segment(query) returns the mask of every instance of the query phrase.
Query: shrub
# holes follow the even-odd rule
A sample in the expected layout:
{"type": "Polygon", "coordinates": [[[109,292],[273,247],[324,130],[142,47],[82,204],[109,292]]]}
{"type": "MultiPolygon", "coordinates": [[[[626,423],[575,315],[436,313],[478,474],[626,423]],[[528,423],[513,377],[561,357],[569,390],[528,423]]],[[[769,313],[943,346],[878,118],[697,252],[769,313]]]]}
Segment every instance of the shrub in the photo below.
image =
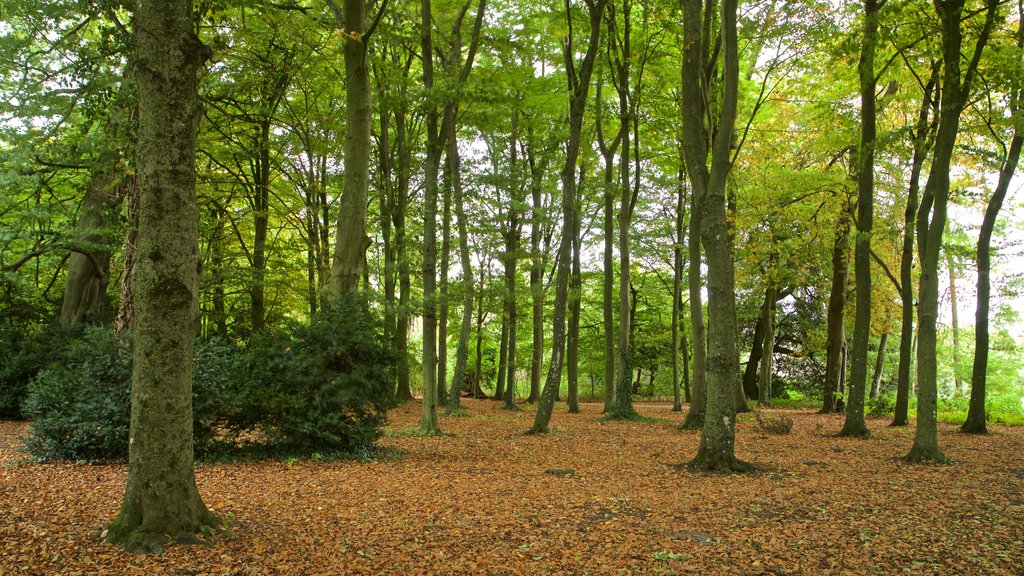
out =
{"type": "Polygon", "coordinates": [[[364,299],[353,295],[321,312],[309,326],[294,326],[290,331],[271,335],[255,340],[248,351],[250,372],[246,385],[239,390],[238,409],[231,418],[232,428],[242,428],[259,423],[275,451],[301,455],[352,452],[368,447],[381,435],[392,394],[391,383],[395,358],[383,341],[379,325],[364,299]]]}
{"type": "Polygon", "coordinates": [[[20,419],[24,417],[22,405],[27,395],[29,382],[52,360],[54,350],[61,348],[67,337],[64,332],[56,328],[33,330],[26,326],[10,325],[0,331],[0,418],[20,419]]]}
{"type": "Polygon", "coordinates": [[[227,428],[231,413],[237,409],[236,402],[240,385],[239,378],[245,358],[244,351],[227,341],[219,338],[197,339],[194,350],[193,379],[193,425],[194,451],[197,457],[205,458],[227,450],[234,442],[222,442],[222,432],[227,428]]]}
{"type": "Polygon", "coordinates": [[[758,428],[762,431],[769,434],[782,435],[788,434],[792,431],[793,423],[792,418],[783,414],[769,414],[758,408],[755,412],[758,428]]]}
{"type": "MultiPolygon", "coordinates": [[[[320,314],[311,325],[294,325],[290,329],[256,337],[246,350],[219,339],[196,341],[193,371],[193,423],[195,452],[201,459],[236,450],[242,437],[261,453],[303,455],[355,452],[369,447],[381,434],[390,400],[394,358],[384,345],[377,322],[363,299],[353,297],[320,314]]],[[[117,337],[107,327],[87,327],[80,338],[69,341],[30,384],[25,413],[34,421],[24,445],[39,460],[61,459],[95,461],[122,459],[127,455],[130,420],[130,396],[132,363],[130,339],[117,337]]]]}
{"type": "Polygon", "coordinates": [[[124,338],[115,337],[109,329],[100,327],[86,327],[79,338],[71,340],[51,356],[51,362],[37,374],[28,387],[28,395],[24,405],[25,415],[33,421],[28,435],[24,440],[25,446],[34,457],[41,460],[61,459],[95,461],[123,458],[127,451],[130,417],[130,395],[131,361],[130,342],[124,338]]]}
{"type": "Polygon", "coordinates": [[[866,406],[866,416],[873,418],[879,418],[894,417],[896,405],[894,396],[890,394],[881,394],[876,397],[867,399],[866,406]]]}

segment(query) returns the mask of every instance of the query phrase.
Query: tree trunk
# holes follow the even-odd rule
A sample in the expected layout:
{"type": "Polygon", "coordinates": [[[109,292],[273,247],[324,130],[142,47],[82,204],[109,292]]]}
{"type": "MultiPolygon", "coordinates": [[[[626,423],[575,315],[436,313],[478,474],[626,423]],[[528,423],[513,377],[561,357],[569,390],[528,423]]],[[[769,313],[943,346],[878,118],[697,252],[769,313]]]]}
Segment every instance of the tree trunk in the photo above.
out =
{"type": "Polygon", "coordinates": [[[497,371],[497,378],[496,389],[501,392],[500,396],[496,395],[494,399],[500,399],[505,397],[506,393],[504,387],[507,380],[506,372],[507,368],[508,344],[509,340],[509,324],[507,316],[503,315],[499,348],[499,357],[497,371]]]}
{"type": "Polygon", "coordinates": [[[566,148],[566,158],[562,173],[562,203],[563,225],[559,248],[559,257],[556,276],[556,292],[552,323],[552,354],[547,376],[533,424],[529,432],[533,434],[547,433],[556,394],[560,386],[566,330],[565,321],[568,292],[572,240],[571,234],[575,226],[577,208],[576,203],[576,167],[581,145],[582,126],[590,82],[599,46],[601,24],[607,0],[592,0],[587,3],[590,20],[590,34],[588,46],[577,75],[571,27],[572,18],[569,3],[565,4],[565,16],[570,24],[570,34],[563,43],[563,48],[570,99],[569,108],[569,137],[566,148]]]}
{"type": "Polygon", "coordinates": [[[957,276],[955,261],[951,251],[946,249],[946,261],[949,277],[949,289],[951,309],[952,349],[952,355],[954,386],[954,395],[958,397],[963,394],[962,380],[960,376],[960,356],[959,351],[960,343],[959,332],[957,292],[956,288],[957,276]]]}
{"type": "Polygon", "coordinates": [[[936,327],[938,311],[938,262],[946,220],[950,180],[950,166],[958,132],[961,114],[966,104],[981,55],[997,16],[998,0],[986,0],[987,15],[965,74],[961,77],[961,51],[962,43],[961,18],[965,0],[949,0],[934,5],[942,26],[941,41],[944,67],[938,129],[933,150],[932,161],[918,217],[917,235],[921,267],[919,286],[919,329],[917,355],[918,415],[913,446],[905,459],[912,462],[948,460],[938,446],[937,427],[937,394],[936,327]]]}
{"type": "Polygon", "coordinates": [[[914,333],[914,293],[912,281],[912,274],[914,253],[915,223],[917,217],[919,184],[922,169],[936,126],[937,116],[933,116],[933,120],[929,121],[929,113],[935,104],[934,95],[939,76],[940,66],[936,61],[932,66],[931,75],[925,87],[915,129],[911,139],[914,149],[909,184],[907,204],[904,215],[904,232],[901,256],[900,278],[901,286],[901,327],[896,402],[894,419],[890,426],[909,426],[908,417],[914,333]]]}
{"type": "Polygon", "coordinates": [[[128,186],[126,192],[126,215],[127,229],[125,235],[123,254],[123,271],[119,291],[119,300],[117,314],[114,325],[115,333],[124,334],[135,329],[134,296],[134,268],[138,257],[139,199],[138,176],[136,175],[128,186]]]}
{"type": "Polygon", "coordinates": [[[872,303],[871,280],[871,237],[873,225],[874,190],[874,158],[876,142],[876,76],[874,63],[878,32],[880,0],[864,0],[864,28],[858,69],[860,81],[861,105],[861,140],[857,155],[858,215],[856,225],[854,266],[856,289],[856,303],[851,370],[851,379],[846,407],[846,416],[840,436],[866,437],[869,433],[864,419],[864,401],[868,367],[868,346],[870,338],[872,303]]]}
{"type": "Polygon", "coordinates": [[[535,403],[540,400],[541,380],[544,352],[544,334],[543,315],[544,293],[543,279],[545,255],[541,248],[541,227],[544,209],[542,202],[544,169],[546,163],[538,164],[534,156],[534,147],[531,142],[529,160],[531,172],[531,195],[532,203],[531,226],[531,253],[530,288],[532,304],[531,316],[532,322],[532,348],[530,390],[526,403],[535,403]]]}
{"type": "Polygon", "coordinates": [[[128,475],[123,503],[107,534],[106,541],[133,552],[161,552],[167,539],[183,543],[197,542],[196,534],[205,526],[216,526],[220,521],[204,506],[196,485],[193,454],[192,385],[193,344],[198,327],[198,210],[195,187],[195,152],[200,106],[197,90],[197,72],[211,53],[193,33],[191,3],[185,0],[155,0],[138,3],[135,13],[134,66],[139,105],[137,161],[140,188],[138,242],[138,260],[134,270],[136,335],[134,345],[128,475]]]}
{"type": "Polygon", "coordinates": [[[688,265],[687,280],[693,348],[692,361],[693,370],[690,386],[690,407],[683,425],[687,429],[703,427],[705,416],[705,393],[707,346],[703,307],[701,264],[701,248],[700,241],[703,204],[703,193],[693,186],[691,177],[691,190],[690,219],[688,235],[688,265]]]}
{"type": "MultiPolygon", "coordinates": [[[[569,300],[569,313],[567,343],[567,407],[569,413],[579,413],[579,339],[582,285],[581,258],[581,211],[577,208],[572,234],[572,263],[569,300]]],[[[578,192],[576,202],[578,207],[582,200],[582,193],[578,192]]]]}
{"type": "Polygon", "coordinates": [[[396,401],[403,402],[412,399],[410,376],[408,341],[411,289],[411,269],[407,246],[406,223],[411,171],[411,149],[406,133],[406,121],[408,110],[403,86],[401,104],[395,113],[395,128],[398,162],[397,189],[392,215],[394,221],[395,241],[395,255],[397,260],[399,289],[398,306],[396,317],[396,330],[393,336],[393,345],[397,355],[396,371],[397,379],[396,401]]]}
{"type": "Polygon", "coordinates": [[[840,387],[840,382],[844,377],[841,359],[845,340],[845,325],[844,321],[849,262],[849,236],[850,216],[848,207],[843,206],[837,225],[832,258],[832,276],[829,301],[827,310],[826,365],[822,408],[820,412],[824,414],[836,412],[839,407],[837,401],[836,394],[840,387]]]}
{"type": "MultiPolygon", "coordinates": [[[[392,237],[393,218],[392,214],[395,195],[392,184],[392,157],[390,139],[390,112],[383,104],[379,112],[380,122],[380,132],[378,140],[378,179],[379,183],[377,191],[381,232],[383,264],[384,296],[383,308],[384,318],[383,338],[385,342],[394,342],[394,333],[398,330],[395,304],[397,300],[396,287],[396,271],[395,252],[392,237]]],[[[396,383],[392,381],[392,386],[396,383]]]]}
{"type": "Polygon", "coordinates": [[[760,394],[758,386],[760,362],[763,356],[763,349],[765,336],[764,329],[764,308],[765,304],[762,304],[762,313],[755,324],[750,353],[742,376],[743,386],[746,395],[753,398],[760,398],[760,394]]]}
{"type": "Polygon", "coordinates": [[[365,0],[344,0],[344,16],[342,20],[333,0],[329,0],[336,17],[337,23],[342,30],[345,76],[346,112],[343,191],[339,206],[334,254],[327,292],[329,298],[337,299],[358,289],[366,249],[372,244],[367,234],[367,207],[372,114],[367,43],[370,37],[365,35],[365,0]]]}
{"type": "MultiPolygon", "coordinates": [[[[985,409],[987,364],[989,349],[989,316],[991,284],[991,239],[999,213],[1018,164],[1024,139],[1020,123],[1020,117],[1024,103],[1024,90],[1018,77],[1011,83],[1010,112],[1017,119],[1010,144],[1002,163],[996,188],[987,204],[977,243],[977,298],[975,332],[975,345],[969,406],[967,418],[961,428],[963,432],[985,434],[987,430],[985,409]]],[[[1018,2],[1018,28],[1016,34],[1016,46],[1019,54],[1024,48],[1024,7],[1018,2]]]]}
{"type": "Polygon", "coordinates": [[[877,398],[879,394],[884,362],[888,339],[888,332],[883,332],[879,342],[874,371],[871,381],[870,394],[871,399],[877,398]]]}
{"type": "MultiPolygon", "coordinates": [[[[447,161],[445,165],[443,181],[446,183],[443,189],[442,204],[441,259],[438,281],[439,300],[438,307],[437,391],[438,405],[447,404],[448,398],[446,383],[448,375],[448,336],[449,314],[449,283],[448,276],[451,264],[451,223],[452,185],[451,162],[447,161]]],[[[445,138],[450,132],[446,129],[447,121],[443,121],[442,126],[441,142],[444,147],[445,138]]],[[[445,154],[450,154],[450,150],[445,154]]]]}
{"type": "Polygon", "coordinates": [[[721,33],[724,59],[723,72],[723,93],[718,126],[713,138],[710,171],[707,162],[707,140],[700,102],[702,102],[701,78],[703,69],[702,48],[709,40],[701,31],[701,0],[683,0],[684,26],[683,71],[683,128],[689,138],[684,142],[687,170],[695,189],[704,191],[701,241],[707,254],[708,276],[709,342],[706,367],[707,388],[705,420],[698,452],[690,465],[701,470],[746,470],[750,467],[735,458],[735,393],[740,385],[740,374],[736,342],[735,277],[733,253],[726,213],[726,186],[732,163],[731,149],[738,99],[739,62],[737,33],[737,0],[722,0],[721,33]]]}
{"type": "MultiPolygon", "coordinates": [[[[423,397],[420,433],[426,435],[440,434],[436,413],[437,393],[436,367],[437,345],[437,308],[436,295],[437,273],[437,221],[438,176],[442,146],[438,125],[438,112],[436,106],[429,105],[426,112],[427,156],[424,169],[423,282],[423,379],[422,383],[423,397]]],[[[421,22],[420,26],[423,82],[428,94],[434,91],[431,0],[421,0],[421,22]]]]}
{"type": "Polygon", "coordinates": [[[113,222],[124,198],[124,192],[119,183],[120,174],[116,168],[120,156],[112,150],[100,154],[81,206],[75,228],[76,243],[82,243],[70,255],[60,318],[61,326],[66,329],[81,323],[100,320],[106,312],[110,262],[113,248],[105,243],[103,233],[113,222]]]}
{"type": "Polygon", "coordinates": [[[474,276],[470,256],[467,215],[465,209],[464,192],[462,188],[460,172],[461,167],[454,119],[450,124],[448,139],[450,172],[456,212],[460,261],[462,266],[463,286],[463,309],[460,332],[456,352],[456,363],[448,400],[448,413],[457,413],[460,409],[461,390],[466,377],[466,367],[468,363],[469,345],[475,296],[474,289],[474,276]]]}
{"type": "Polygon", "coordinates": [[[484,322],[487,315],[484,309],[484,287],[488,285],[489,273],[485,276],[488,265],[481,266],[479,285],[481,289],[477,291],[476,326],[476,333],[474,371],[475,377],[477,384],[474,391],[474,397],[477,397],[476,392],[481,391],[480,398],[485,398],[486,396],[479,387],[482,386],[482,360],[483,332],[484,322]]]}
{"type": "Polygon", "coordinates": [[[614,276],[615,272],[613,262],[614,240],[614,155],[622,139],[622,125],[611,143],[606,143],[603,130],[603,118],[602,79],[600,75],[596,87],[595,116],[597,141],[604,161],[603,200],[603,230],[604,246],[603,250],[602,293],[604,360],[604,412],[609,413],[614,408],[615,402],[616,365],[615,350],[616,336],[614,318],[614,276]]]}
{"type": "Polygon", "coordinates": [[[619,307],[618,346],[620,370],[619,375],[620,379],[615,396],[614,408],[608,415],[613,418],[629,419],[638,417],[633,407],[630,380],[633,367],[632,345],[631,264],[631,239],[630,234],[633,205],[633,189],[631,177],[631,163],[630,127],[632,122],[630,100],[631,28],[631,1],[622,2],[622,39],[616,38],[615,29],[616,19],[613,15],[609,20],[609,31],[618,48],[617,59],[614,64],[617,79],[616,86],[619,98],[619,116],[622,144],[619,156],[620,199],[618,217],[619,283],[619,307]]]}
{"type": "Polygon", "coordinates": [[[509,208],[509,221],[508,236],[506,240],[505,275],[506,314],[508,325],[508,364],[507,381],[503,396],[504,402],[503,409],[516,410],[515,395],[517,385],[516,374],[518,308],[517,303],[517,269],[521,232],[520,205],[524,200],[519,179],[518,152],[519,128],[519,112],[517,107],[513,112],[511,136],[509,144],[511,185],[511,202],[509,208]]]}
{"type": "MultiPolygon", "coordinates": [[[[763,336],[762,353],[760,361],[758,388],[758,398],[760,406],[770,406],[772,394],[773,356],[775,337],[775,307],[777,290],[774,285],[767,287],[762,313],[763,336]]],[[[748,362],[753,362],[752,357],[748,362]]]]}
{"type": "MultiPolygon", "coordinates": [[[[682,400],[680,376],[680,327],[682,308],[682,296],[681,292],[683,267],[682,250],[684,239],[683,217],[685,190],[685,172],[681,158],[678,176],[678,183],[675,226],[675,244],[673,250],[673,274],[672,297],[673,301],[672,316],[672,344],[673,412],[682,412],[682,400]]],[[[683,336],[684,360],[685,364],[685,336],[683,336]]]]}
{"type": "Polygon", "coordinates": [[[688,340],[686,336],[687,332],[685,328],[685,322],[682,320],[686,315],[685,305],[681,308],[681,321],[682,325],[680,331],[683,358],[682,364],[683,386],[684,398],[687,404],[692,402],[691,394],[690,367],[690,357],[688,340]]]}

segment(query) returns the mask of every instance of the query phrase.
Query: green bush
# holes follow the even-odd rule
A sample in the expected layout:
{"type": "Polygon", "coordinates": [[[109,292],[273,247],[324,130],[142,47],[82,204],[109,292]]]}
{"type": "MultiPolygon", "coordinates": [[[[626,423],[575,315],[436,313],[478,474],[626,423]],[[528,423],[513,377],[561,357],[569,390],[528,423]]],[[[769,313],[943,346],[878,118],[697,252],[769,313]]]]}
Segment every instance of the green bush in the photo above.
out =
{"type": "Polygon", "coordinates": [[[395,358],[383,341],[379,325],[365,301],[359,297],[350,297],[320,313],[312,324],[292,327],[290,331],[269,335],[255,340],[248,351],[250,373],[236,400],[237,411],[231,417],[231,428],[261,425],[268,444],[276,451],[302,455],[352,452],[368,447],[381,435],[392,394],[391,385],[395,358]]]}
{"type": "Polygon", "coordinates": [[[231,412],[236,409],[236,398],[241,385],[239,378],[242,366],[246,359],[243,350],[229,342],[219,338],[197,339],[194,350],[193,379],[193,424],[194,452],[198,458],[207,458],[228,450],[233,443],[223,438],[223,433],[227,428],[231,412]]]}
{"type": "Polygon", "coordinates": [[[894,417],[896,407],[895,396],[890,394],[881,394],[874,398],[868,398],[866,404],[866,416],[873,418],[881,418],[894,417]]]}
{"type": "Polygon", "coordinates": [[[61,459],[95,461],[123,458],[127,451],[130,417],[130,395],[131,361],[130,344],[126,339],[115,337],[109,329],[98,327],[86,327],[79,338],[71,340],[51,356],[51,362],[36,375],[29,385],[24,407],[25,415],[33,421],[29,434],[24,440],[25,446],[34,457],[41,460],[61,459]]]}
{"type": "MultiPolygon", "coordinates": [[[[215,457],[246,448],[257,454],[320,455],[360,451],[370,446],[381,434],[392,392],[394,357],[383,343],[378,323],[363,299],[352,298],[320,314],[311,325],[294,325],[288,330],[257,336],[247,349],[218,339],[196,341],[193,371],[193,424],[195,453],[201,458],[215,457]]],[[[116,337],[109,328],[87,327],[82,334],[51,356],[51,362],[30,382],[25,408],[33,423],[24,445],[35,458],[98,461],[125,458],[127,453],[130,418],[131,347],[129,339],[116,337]]]]}
{"type": "Polygon", "coordinates": [[[67,337],[64,332],[56,328],[36,330],[20,325],[9,325],[0,330],[0,418],[23,419],[23,403],[27,395],[29,382],[53,359],[54,350],[60,349],[67,337]]]}

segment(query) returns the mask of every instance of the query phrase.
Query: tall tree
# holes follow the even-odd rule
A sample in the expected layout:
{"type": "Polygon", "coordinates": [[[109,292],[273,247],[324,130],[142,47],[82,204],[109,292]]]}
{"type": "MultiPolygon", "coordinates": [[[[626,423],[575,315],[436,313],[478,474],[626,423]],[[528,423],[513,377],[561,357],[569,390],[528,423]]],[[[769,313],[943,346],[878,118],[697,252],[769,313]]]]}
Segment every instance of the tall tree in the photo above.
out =
{"type": "Polygon", "coordinates": [[[603,200],[603,267],[602,274],[604,366],[604,412],[608,413],[614,408],[616,388],[616,336],[614,314],[614,276],[615,272],[613,264],[614,252],[614,192],[615,188],[614,173],[614,157],[622,140],[625,126],[620,123],[619,129],[610,143],[605,139],[603,127],[603,102],[602,97],[603,77],[599,76],[596,88],[595,115],[596,136],[599,149],[604,161],[603,200]]]}
{"type": "Polygon", "coordinates": [[[370,66],[368,59],[369,42],[387,6],[388,0],[382,0],[376,16],[370,24],[366,23],[367,4],[365,0],[345,0],[342,8],[333,0],[327,0],[342,37],[346,83],[346,114],[343,188],[337,221],[336,241],[327,293],[334,299],[358,290],[366,250],[371,242],[367,234],[366,214],[369,185],[369,167],[371,148],[372,107],[371,101],[370,66]]]}
{"type": "Polygon", "coordinates": [[[938,125],[936,90],[941,70],[941,60],[932,60],[930,77],[922,86],[923,94],[915,125],[911,132],[910,139],[913,147],[906,208],[904,214],[904,226],[900,264],[901,328],[899,355],[897,374],[897,389],[894,418],[891,426],[909,426],[909,404],[911,369],[913,351],[912,347],[914,330],[914,292],[912,278],[914,255],[915,225],[918,210],[921,173],[938,125]]]}
{"type": "Polygon", "coordinates": [[[821,413],[835,413],[839,405],[836,394],[840,390],[845,374],[843,355],[846,340],[844,318],[845,312],[849,262],[849,244],[850,212],[848,206],[843,206],[837,221],[832,253],[832,263],[831,286],[826,319],[826,364],[822,406],[821,413]]]}
{"type": "Polygon", "coordinates": [[[704,198],[701,240],[707,255],[708,278],[709,341],[706,368],[706,396],[705,419],[698,452],[691,464],[695,468],[709,470],[745,470],[749,467],[735,457],[735,388],[741,379],[736,341],[735,277],[732,242],[726,215],[726,186],[732,166],[731,147],[737,112],[739,69],[736,0],[723,0],[720,14],[704,8],[700,0],[682,0],[684,23],[684,39],[682,73],[683,125],[685,135],[683,143],[687,172],[695,192],[704,198]],[[708,133],[701,104],[707,101],[707,85],[701,75],[706,63],[701,47],[707,42],[706,32],[710,27],[705,20],[720,18],[723,59],[723,90],[717,130],[713,136],[708,133]],[[712,142],[708,168],[708,139],[712,142]]]}
{"type": "MultiPolygon", "coordinates": [[[[457,412],[460,406],[461,387],[465,378],[465,370],[468,360],[469,341],[474,299],[473,275],[470,255],[468,225],[465,207],[464,193],[461,181],[461,165],[458,147],[457,130],[458,99],[454,98],[446,104],[444,123],[448,152],[450,180],[454,198],[457,221],[460,261],[462,266],[463,310],[459,340],[456,353],[456,364],[448,400],[448,412],[457,412]]],[[[480,0],[465,61],[461,61],[463,52],[461,26],[461,17],[456,23],[446,68],[457,69],[457,86],[462,87],[466,82],[472,67],[479,43],[481,29],[486,10],[487,0],[480,0]]]]}
{"type": "Polygon", "coordinates": [[[921,264],[919,284],[919,330],[917,356],[918,417],[913,446],[904,459],[913,462],[947,460],[938,444],[937,427],[937,370],[936,347],[938,304],[938,263],[946,221],[950,182],[950,168],[962,112],[967,104],[983,51],[998,13],[999,0],[986,0],[986,16],[965,70],[961,65],[963,43],[962,18],[965,0],[934,0],[934,7],[941,24],[941,49],[943,61],[943,77],[939,113],[939,124],[932,152],[932,161],[917,221],[918,250],[921,264]]]}
{"type": "Polygon", "coordinates": [[[437,394],[437,374],[436,369],[437,347],[437,304],[436,297],[437,275],[437,215],[438,181],[442,144],[438,123],[439,115],[434,90],[433,43],[432,29],[433,25],[431,0],[421,0],[421,21],[420,26],[423,85],[427,92],[426,130],[427,140],[424,183],[423,238],[423,349],[422,357],[423,371],[422,386],[423,394],[420,430],[421,434],[440,434],[436,410],[437,394]]]}
{"type": "Polygon", "coordinates": [[[168,538],[177,542],[197,542],[196,535],[205,526],[214,526],[220,522],[204,505],[196,485],[193,454],[192,381],[193,344],[198,327],[198,211],[195,189],[195,148],[200,109],[196,75],[212,52],[195,36],[190,0],[139,0],[134,15],[134,67],[139,106],[137,160],[140,194],[139,203],[138,258],[135,268],[135,336],[127,486],[122,504],[105,540],[130,551],[160,552],[168,538]]]}
{"type": "MultiPolygon", "coordinates": [[[[1009,102],[1012,133],[1008,148],[1004,142],[1000,143],[1003,148],[1002,162],[996,187],[987,204],[977,244],[977,297],[975,331],[975,347],[968,415],[960,430],[970,433],[987,433],[985,406],[989,345],[989,322],[991,290],[991,241],[997,219],[1018,164],[1024,139],[1024,82],[1018,69],[1011,71],[1009,102]]],[[[1016,32],[1017,59],[1024,51],[1024,2],[1018,1],[1018,28],[1016,32]]]]}
{"type": "Polygon", "coordinates": [[[569,137],[565,148],[566,156],[562,172],[562,231],[559,246],[556,280],[556,291],[552,323],[551,360],[533,425],[529,433],[547,433],[554,403],[561,381],[566,330],[566,314],[572,244],[572,233],[578,208],[576,204],[577,163],[580,151],[583,121],[591,79],[598,50],[601,32],[601,24],[607,0],[585,0],[590,21],[589,42],[582,60],[577,67],[574,42],[571,0],[564,0],[564,11],[569,31],[562,44],[569,98],[569,137]]]}
{"type": "Polygon", "coordinates": [[[861,102],[861,139],[857,154],[857,211],[854,264],[856,288],[856,309],[850,385],[846,408],[846,419],[839,435],[865,437],[868,433],[864,417],[864,400],[868,368],[868,343],[870,336],[872,303],[871,282],[871,237],[873,224],[874,196],[874,162],[877,130],[875,53],[878,39],[879,12],[886,0],[863,0],[864,15],[861,50],[858,67],[861,102]]]}

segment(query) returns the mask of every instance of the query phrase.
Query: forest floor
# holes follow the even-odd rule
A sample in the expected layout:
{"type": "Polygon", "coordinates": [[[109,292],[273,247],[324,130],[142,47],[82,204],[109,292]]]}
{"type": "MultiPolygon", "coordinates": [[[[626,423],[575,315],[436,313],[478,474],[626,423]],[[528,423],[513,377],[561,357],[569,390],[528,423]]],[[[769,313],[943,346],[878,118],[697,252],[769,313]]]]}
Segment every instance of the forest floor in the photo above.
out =
{"type": "Polygon", "coordinates": [[[440,418],[444,437],[416,437],[420,405],[414,401],[393,411],[383,445],[400,453],[389,461],[281,461],[203,465],[196,472],[204,501],[228,520],[229,533],[215,538],[210,546],[173,546],[159,556],[132,555],[101,543],[102,528],[114,517],[124,491],[125,465],[29,464],[16,449],[26,424],[0,421],[0,575],[41,574],[237,575],[254,574],[538,575],[635,574],[773,575],[886,574],[984,575],[1024,573],[1024,428],[997,428],[986,437],[961,434],[948,424],[941,427],[940,443],[953,465],[910,465],[898,460],[912,446],[913,428],[887,428],[888,420],[870,420],[871,439],[836,438],[843,416],[821,416],[809,410],[785,410],[796,421],[791,435],[769,436],[759,430],[751,413],[739,417],[737,455],[761,469],[753,474],[713,475],[676,468],[696,454],[700,432],[677,430],[683,416],[666,405],[637,405],[653,422],[601,422],[599,404],[585,404],[581,414],[567,414],[564,405],[557,406],[551,435],[525,436],[533,411],[505,412],[496,401],[467,400],[468,416],[440,418]]]}

